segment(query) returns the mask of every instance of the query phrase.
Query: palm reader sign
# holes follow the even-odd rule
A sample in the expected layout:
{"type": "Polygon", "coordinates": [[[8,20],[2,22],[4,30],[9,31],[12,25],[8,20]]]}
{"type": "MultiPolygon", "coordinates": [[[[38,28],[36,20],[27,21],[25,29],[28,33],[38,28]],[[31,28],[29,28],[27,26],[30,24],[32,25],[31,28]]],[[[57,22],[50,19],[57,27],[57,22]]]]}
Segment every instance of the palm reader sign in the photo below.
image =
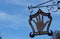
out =
{"type": "Polygon", "coordinates": [[[49,29],[52,21],[52,17],[50,13],[46,13],[42,11],[41,9],[38,10],[38,12],[32,15],[31,14],[29,19],[29,24],[33,32],[30,33],[29,35],[30,35],[30,37],[32,37],[33,38],[34,36],[36,36],[36,35],[45,35],[45,34],[48,34],[49,36],[52,36],[53,34],[52,30],[50,30],[51,32],[49,32],[49,29]],[[33,25],[32,25],[32,20],[36,24],[36,28],[38,32],[35,31],[34,27],[33,27],[33,25]],[[48,17],[49,20],[44,23],[44,17],[48,17]],[[47,25],[47,30],[46,31],[43,31],[43,30],[46,26],[47,25]],[[36,18],[36,21],[35,20],[33,20],[33,18],[36,18]],[[40,16],[41,15],[41,16],[40,16]],[[47,24],[48,24],[48,25],[47,24]]]}

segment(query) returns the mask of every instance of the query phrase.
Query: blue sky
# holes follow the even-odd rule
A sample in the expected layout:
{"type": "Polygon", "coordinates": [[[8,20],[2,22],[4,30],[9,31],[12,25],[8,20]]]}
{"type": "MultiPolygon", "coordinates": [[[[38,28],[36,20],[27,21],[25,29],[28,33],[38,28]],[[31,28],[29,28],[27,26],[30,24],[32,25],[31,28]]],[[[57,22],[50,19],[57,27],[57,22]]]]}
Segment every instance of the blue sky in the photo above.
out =
{"type": "MultiPolygon", "coordinates": [[[[0,32],[2,36],[2,39],[50,39],[52,37],[45,35],[40,36],[42,35],[40,35],[33,38],[31,38],[29,37],[29,33],[32,31],[30,27],[28,21],[30,12],[29,14],[29,12],[27,7],[32,4],[32,5],[36,5],[42,3],[46,1],[49,1],[47,0],[42,1],[44,0],[37,0],[39,1],[35,0],[0,0],[0,32]]],[[[52,12],[50,11],[51,14],[53,18],[52,23],[50,29],[54,31],[56,30],[60,30],[60,10],[56,11],[58,12],[52,12]]],[[[48,12],[46,8],[41,8],[44,12],[48,12]]],[[[35,12],[39,9],[35,9],[34,13],[35,12]]],[[[56,0],[53,1],[58,2],[56,0]]],[[[52,4],[50,3],[49,3],[47,4],[52,4]]]]}

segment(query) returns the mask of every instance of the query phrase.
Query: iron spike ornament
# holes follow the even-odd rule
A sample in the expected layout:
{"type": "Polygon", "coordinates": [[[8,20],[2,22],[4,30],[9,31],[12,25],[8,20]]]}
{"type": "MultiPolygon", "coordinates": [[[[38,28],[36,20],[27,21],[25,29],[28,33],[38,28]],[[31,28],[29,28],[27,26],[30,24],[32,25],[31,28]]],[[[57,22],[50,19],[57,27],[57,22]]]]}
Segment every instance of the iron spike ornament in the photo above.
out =
{"type": "Polygon", "coordinates": [[[29,18],[29,24],[33,32],[31,32],[29,35],[30,37],[33,38],[34,36],[36,36],[36,35],[44,35],[47,34],[48,36],[52,36],[53,35],[53,31],[51,29],[49,33],[49,29],[52,21],[52,17],[50,13],[45,13],[45,12],[43,12],[41,9],[38,10],[37,13],[35,13],[36,14],[30,15],[30,18],[29,18]],[[34,27],[33,27],[33,25],[32,25],[32,20],[36,24],[36,28],[38,32],[35,31],[34,27]],[[44,23],[44,17],[48,17],[49,20],[46,21],[46,22],[44,23]],[[47,25],[47,30],[46,31],[43,31],[44,28],[46,27],[46,25],[47,25]],[[33,20],[33,18],[36,18],[36,21],[35,20],[33,20]],[[48,25],[47,24],[48,24],[48,25]]]}

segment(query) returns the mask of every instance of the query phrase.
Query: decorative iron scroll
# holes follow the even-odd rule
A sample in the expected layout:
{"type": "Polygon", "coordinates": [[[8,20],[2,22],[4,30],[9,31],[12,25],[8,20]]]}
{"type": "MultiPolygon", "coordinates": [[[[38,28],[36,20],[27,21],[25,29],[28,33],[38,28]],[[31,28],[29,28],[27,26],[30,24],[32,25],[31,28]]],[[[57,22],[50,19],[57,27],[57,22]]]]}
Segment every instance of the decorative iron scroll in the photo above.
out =
{"type": "Polygon", "coordinates": [[[41,8],[41,7],[50,7],[50,9],[49,10],[54,9],[54,7],[53,6],[57,6],[57,10],[51,12],[55,12],[58,11],[58,9],[60,9],[60,1],[57,1],[57,3],[55,3],[55,1],[52,0],[50,0],[46,2],[37,5],[38,5],[34,6],[31,5],[31,6],[28,6],[28,8],[29,10],[34,8],[41,8]],[[52,5],[44,5],[45,4],[53,1],[53,4],[52,5]],[[54,3],[55,3],[55,4],[54,3]],[[42,6],[43,5],[43,6],[42,6]]]}

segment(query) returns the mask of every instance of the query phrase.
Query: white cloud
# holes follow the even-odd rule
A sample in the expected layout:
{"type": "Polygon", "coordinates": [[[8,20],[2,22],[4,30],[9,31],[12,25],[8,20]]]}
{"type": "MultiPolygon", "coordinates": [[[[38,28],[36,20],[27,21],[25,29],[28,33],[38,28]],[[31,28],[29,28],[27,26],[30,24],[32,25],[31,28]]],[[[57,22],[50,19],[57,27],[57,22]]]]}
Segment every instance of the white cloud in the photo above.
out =
{"type": "Polygon", "coordinates": [[[7,28],[18,29],[22,26],[23,26],[24,23],[26,23],[26,18],[24,16],[17,14],[19,15],[11,15],[6,13],[2,11],[0,11],[0,29],[3,28],[7,28]]]}
{"type": "Polygon", "coordinates": [[[7,3],[15,4],[19,4],[20,1],[18,0],[6,0],[7,3]]]}
{"type": "MultiPolygon", "coordinates": [[[[0,0],[0,2],[8,4],[18,5],[23,6],[27,6],[29,3],[30,2],[28,2],[25,0],[0,0]]],[[[30,3],[30,4],[31,4],[32,3],[30,3]]]]}
{"type": "Polygon", "coordinates": [[[32,4],[32,5],[35,5],[38,4],[42,1],[39,0],[39,1],[36,0],[0,0],[0,2],[7,3],[7,4],[20,5],[20,6],[27,6],[32,4]],[[40,1],[40,2],[39,1],[40,1]]]}

